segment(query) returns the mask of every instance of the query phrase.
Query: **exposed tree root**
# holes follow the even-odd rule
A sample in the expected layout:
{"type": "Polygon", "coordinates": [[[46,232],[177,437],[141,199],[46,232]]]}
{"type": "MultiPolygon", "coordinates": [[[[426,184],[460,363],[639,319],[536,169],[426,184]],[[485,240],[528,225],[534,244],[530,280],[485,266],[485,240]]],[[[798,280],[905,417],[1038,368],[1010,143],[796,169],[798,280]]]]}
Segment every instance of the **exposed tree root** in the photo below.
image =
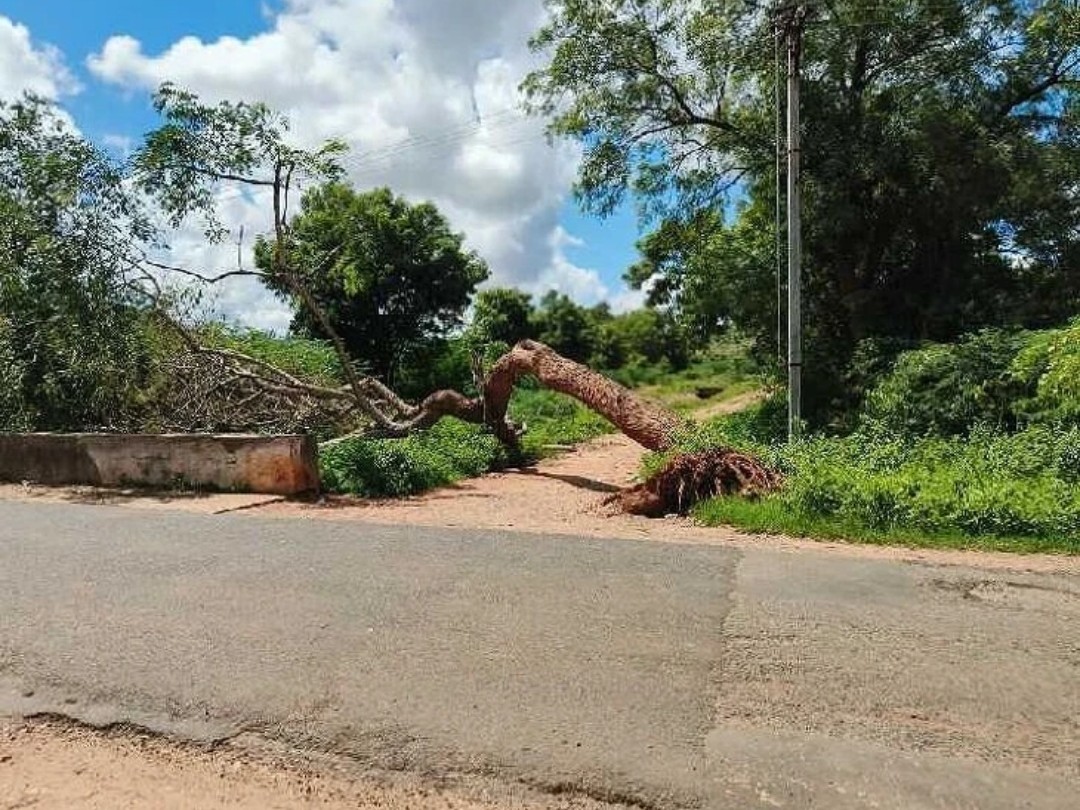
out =
{"type": "Polygon", "coordinates": [[[684,514],[697,502],[719,495],[737,495],[754,498],[776,491],[782,482],[781,474],[754,457],[731,449],[718,447],[699,452],[677,455],[645,482],[612,495],[604,503],[617,505],[623,512],[651,517],[659,517],[669,514],[684,514]]]}

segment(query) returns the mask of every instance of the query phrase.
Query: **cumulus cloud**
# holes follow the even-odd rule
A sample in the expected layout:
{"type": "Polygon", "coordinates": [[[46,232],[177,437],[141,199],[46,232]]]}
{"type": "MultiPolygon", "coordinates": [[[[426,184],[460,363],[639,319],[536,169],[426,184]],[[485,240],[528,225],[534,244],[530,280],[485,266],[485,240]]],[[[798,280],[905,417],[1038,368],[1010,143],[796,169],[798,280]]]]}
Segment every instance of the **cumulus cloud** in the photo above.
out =
{"type": "Polygon", "coordinates": [[[25,92],[31,92],[50,99],[56,99],[65,94],[75,92],[78,88],[77,82],[66,67],[61,53],[53,46],[33,42],[29,29],[0,14],[0,100],[9,100],[19,97],[25,92]]]}
{"type": "Polygon", "coordinates": [[[585,247],[585,242],[558,225],[554,228],[549,237],[549,244],[552,255],[551,265],[540,274],[537,286],[542,289],[554,289],[586,305],[607,302],[614,313],[621,313],[643,306],[645,298],[645,292],[623,288],[613,291],[604,282],[597,271],[577,265],[567,255],[567,248],[585,247]]]}
{"type": "Polygon", "coordinates": [[[358,189],[386,185],[411,199],[434,201],[491,266],[494,284],[513,284],[538,293],[553,286],[589,303],[611,295],[594,270],[577,267],[565,257],[566,235],[559,226],[559,213],[576,170],[580,152],[570,144],[550,145],[543,135],[543,123],[521,114],[517,85],[535,63],[526,41],[543,19],[542,0],[455,0],[288,0],[263,33],[244,39],[225,37],[209,43],[187,36],[157,55],[146,53],[142,44],[128,35],[111,37],[87,63],[98,78],[128,88],[154,88],[166,80],[191,89],[207,100],[236,99],[259,100],[287,113],[293,122],[293,138],[310,148],[329,138],[342,138],[353,148],[344,163],[358,189]]]}

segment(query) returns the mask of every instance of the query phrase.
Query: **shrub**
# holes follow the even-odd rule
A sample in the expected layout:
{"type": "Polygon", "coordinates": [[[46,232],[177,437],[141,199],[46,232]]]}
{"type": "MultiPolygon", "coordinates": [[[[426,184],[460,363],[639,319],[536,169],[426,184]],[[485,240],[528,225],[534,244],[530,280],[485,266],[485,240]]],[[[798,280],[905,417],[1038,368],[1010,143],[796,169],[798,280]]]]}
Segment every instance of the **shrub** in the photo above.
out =
{"type": "Polygon", "coordinates": [[[906,436],[935,435],[964,435],[981,425],[1008,432],[1032,424],[1080,425],[1080,320],[1064,328],[1034,332],[983,331],[954,344],[937,344],[902,353],[889,373],[881,375],[881,357],[868,349],[862,380],[877,379],[866,398],[860,422],[861,429],[906,436]]]}
{"type": "Polygon", "coordinates": [[[479,475],[507,459],[499,443],[492,435],[484,433],[479,427],[448,419],[441,421],[429,430],[400,439],[350,439],[334,444],[319,453],[324,486],[330,491],[350,493],[368,497],[401,497],[451,483],[462,478],[479,475]]]}
{"type": "Polygon", "coordinates": [[[1080,552],[1080,491],[1075,484],[1080,476],[1080,429],[1034,425],[1013,435],[980,428],[967,437],[925,437],[918,439],[862,434],[839,438],[818,438],[761,449],[768,459],[782,468],[788,478],[782,491],[761,503],[708,503],[701,508],[699,516],[708,523],[731,521],[750,528],[794,533],[867,539],[886,537],[925,541],[946,538],[959,543],[972,543],[981,538],[1001,547],[1041,547],[1080,552]]]}
{"type": "Polygon", "coordinates": [[[0,316],[0,431],[18,432],[30,430],[33,426],[32,409],[26,401],[22,391],[23,376],[26,372],[25,365],[12,338],[11,329],[6,321],[0,316]]]}
{"type": "Polygon", "coordinates": [[[455,389],[467,395],[477,394],[472,365],[473,352],[479,352],[483,368],[488,369],[510,348],[505,342],[480,342],[471,332],[449,338],[435,338],[426,342],[413,344],[403,354],[391,386],[397,393],[407,399],[420,400],[432,392],[441,389],[455,389]]]}
{"type": "Polygon", "coordinates": [[[1035,333],[1014,359],[1011,369],[1013,376],[1019,380],[1029,395],[1016,404],[1016,409],[1022,418],[1032,422],[1080,424],[1080,318],[1062,329],[1035,333]]]}
{"type": "Polygon", "coordinates": [[[881,429],[898,435],[917,436],[930,433],[938,435],[963,435],[980,423],[1007,430],[1017,427],[1014,403],[1023,396],[1023,382],[1011,372],[1013,362],[1028,336],[1023,333],[986,329],[955,344],[935,344],[900,354],[891,372],[870,390],[864,406],[864,424],[871,423],[881,429]]]}

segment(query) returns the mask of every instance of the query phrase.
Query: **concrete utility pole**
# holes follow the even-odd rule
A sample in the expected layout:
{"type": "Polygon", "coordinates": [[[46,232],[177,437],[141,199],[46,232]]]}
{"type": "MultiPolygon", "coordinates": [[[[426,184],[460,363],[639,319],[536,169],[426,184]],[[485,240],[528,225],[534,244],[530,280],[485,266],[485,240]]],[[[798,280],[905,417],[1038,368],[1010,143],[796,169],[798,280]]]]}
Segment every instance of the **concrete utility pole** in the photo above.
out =
{"type": "Polygon", "coordinates": [[[799,79],[802,29],[806,14],[805,5],[801,2],[786,8],[785,35],[787,51],[787,199],[788,277],[788,427],[789,439],[796,437],[801,429],[801,386],[802,378],[801,313],[801,210],[800,185],[800,122],[799,79]]]}
{"type": "Polygon", "coordinates": [[[774,55],[775,159],[775,210],[774,215],[775,229],[775,255],[776,315],[776,334],[777,368],[782,370],[786,363],[786,309],[785,302],[786,290],[784,265],[786,261],[784,217],[784,186],[786,151],[784,116],[784,81],[781,56],[786,38],[779,11],[775,10],[773,15],[774,55]]]}

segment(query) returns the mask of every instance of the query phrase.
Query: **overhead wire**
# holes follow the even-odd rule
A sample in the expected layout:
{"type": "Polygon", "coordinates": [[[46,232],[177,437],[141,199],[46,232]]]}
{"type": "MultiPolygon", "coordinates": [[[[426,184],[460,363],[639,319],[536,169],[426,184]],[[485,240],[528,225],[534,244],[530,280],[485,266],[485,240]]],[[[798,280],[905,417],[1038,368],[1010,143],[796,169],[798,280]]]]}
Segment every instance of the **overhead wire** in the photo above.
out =
{"type": "MultiPolygon", "coordinates": [[[[348,155],[338,163],[347,174],[388,169],[398,158],[409,155],[447,151],[482,134],[498,133],[525,125],[534,125],[533,121],[522,116],[517,108],[508,107],[480,117],[466,124],[462,124],[433,133],[408,137],[387,147],[356,152],[348,155]]],[[[216,201],[219,205],[239,199],[270,196],[273,189],[263,188],[238,187],[224,191],[217,196],[216,201]]],[[[541,131],[524,137],[487,141],[488,145],[498,148],[503,148],[534,140],[542,140],[545,136],[541,131]]]]}

